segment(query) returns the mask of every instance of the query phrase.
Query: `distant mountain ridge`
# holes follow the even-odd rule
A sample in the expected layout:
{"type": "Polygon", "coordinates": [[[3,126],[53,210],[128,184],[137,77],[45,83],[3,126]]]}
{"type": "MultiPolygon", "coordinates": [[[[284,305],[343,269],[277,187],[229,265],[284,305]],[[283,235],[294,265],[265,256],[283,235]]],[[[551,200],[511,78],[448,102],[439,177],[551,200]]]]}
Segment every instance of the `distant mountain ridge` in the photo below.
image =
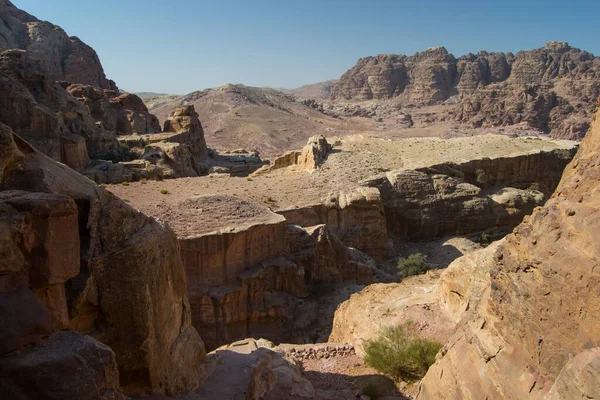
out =
{"type": "Polygon", "coordinates": [[[600,94],[600,58],[590,53],[570,46],[565,42],[548,42],[545,47],[516,53],[490,53],[482,51],[457,58],[442,47],[431,48],[411,56],[385,54],[360,59],[355,66],[348,70],[332,88],[330,97],[334,100],[352,100],[357,101],[393,99],[404,105],[430,105],[448,101],[458,103],[455,119],[475,127],[484,126],[510,125],[525,122],[556,137],[576,139],[582,138],[589,126],[595,100],[600,94]]]}
{"type": "Polygon", "coordinates": [[[331,93],[332,87],[338,82],[337,78],[325,81],[312,84],[303,85],[297,88],[290,89],[282,88],[276,89],[284,93],[293,95],[297,97],[324,100],[329,98],[331,93]]]}

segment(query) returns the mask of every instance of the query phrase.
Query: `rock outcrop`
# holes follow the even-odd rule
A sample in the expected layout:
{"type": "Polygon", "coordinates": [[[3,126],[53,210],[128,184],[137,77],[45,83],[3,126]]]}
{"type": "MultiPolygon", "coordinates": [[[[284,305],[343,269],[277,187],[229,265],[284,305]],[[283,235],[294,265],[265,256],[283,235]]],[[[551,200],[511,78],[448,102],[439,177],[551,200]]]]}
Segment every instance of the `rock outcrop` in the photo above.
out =
{"type": "Polygon", "coordinates": [[[303,228],[288,223],[285,218],[256,203],[229,196],[197,196],[165,209],[159,217],[168,221],[177,233],[186,272],[193,324],[199,331],[209,350],[245,337],[262,337],[278,341],[287,341],[309,333],[313,324],[318,325],[318,305],[311,309],[312,314],[302,319],[296,317],[307,310],[306,305],[312,285],[348,281],[364,284],[372,282],[374,263],[364,254],[343,244],[326,225],[303,228]]]}
{"type": "Polygon", "coordinates": [[[331,151],[332,147],[323,136],[312,136],[308,141],[306,145],[303,149],[298,161],[300,168],[307,170],[315,170],[326,160],[327,154],[331,151]]]}
{"type": "MultiPolygon", "coordinates": [[[[66,390],[91,389],[80,398],[92,398],[96,390],[117,389],[113,352],[90,339],[52,335],[48,346],[36,344],[54,331],[67,329],[90,335],[113,350],[119,367],[118,379],[121,389],[128,394],[174,394],[193,389],[198,386],[204,355],[203,343],[191,323],[185,275],[176,238],[169,228],[140,213],[73,170],[50,159],[35,150],[7,127],[0,124],[2,172],[0,176],[0,253],[0,292],[2,320],[12,328],[3,333],[2,352],[10,352],[36,342],[31,354],[27,351],[2,364],[13,381],[6,390],[30,384],[32,393],[45,387],[66,390]],[[63,371],[73,372],[71,364],[82,357],[88,360],[87,366],[77,366],[81,371],[81,388],[66,389],[55,380],[64,381],[63,371]],[[15,375],[14,364],[20,360],[31,370],[31,382],[15,375]],[[24,309],[17,316],[9,305],[18,303],[24,309]],[[54,349],[63,352],[53,359],[54,349]]],[[[69,397],[69,392],[57,391],[56,398],[69,397]]]]}
{"type": "Polygon", "coordinates": [[[143,102],[138,96],[128,93],[119,93],[118,91],[98,88],[89,85],[73,84],[66,88],[67,92],[77,99],[88,108],[92,116],[102,129],[110,131],[117,135],[148,134],[156,133],[161,131],[160,125],[158,119],[153,115],[149,113],[147,108],[143,102]]]}
{"type": "Polygon", "coordinates": [[[597,270],[598,248],[597,243],[598,181],[600,142],[600,123],[595,119],[575,158],[566,169],[556,191],[544,207],[539,208],[498,245],[484,250],[475,264],[467,257],[456,260],[442,276],[441,303],[459,324],[442,351],[442,356],[430,369],[421,384],[419,399],[462,398],[594,398],[599,376],[597,349],[600,345],[598,335],[600,327],[596,318],[589,317],[600,312],[600,276],[597,270]]]}
{"type": "Polygon", "coordinates": [[[468,54],[457,59],[441,47],[429,49],[411,56],[399,55],[382,55],[360,59],[356,65],[345,73],[331,90],[331,98],[337,100],[363,100],[396,98],[399,103],[405,105],[427,105],[440,103],[453,98],[453,103],[458,103],[455,119],[474,127],[508,125],[524,123],[559,138],[581,139],[588,128],[594,101],[600,94],[600,87],[597,77],[600,72],[600,60],[592,54],[569,46],[566,42],[549,42],[545,47],[528,51],[521,51],[517,54],[480,52],[476,54],[468,54]]]}
{"type": "Polygon", "coordinates": [[[363,186],[377,188],[380,192],[389,231],[410,239],[421,239],[445,235],[461,235],[495,228],[515,226],[538,205],[542,204],[544,197],[543,193],[550,194],[560,179],[561,172],[573,156],[575,149],[570,150],[557,150],[506,158],[474,160],[460,164],[448,163],[435,165],[417,170],[396,170],[362,181],[363,186]]]}
{"type": "Polygon", "coordinates": [[[32,60],[29,53],[22,50],[7,50],[0,53],[0,100],[4,106],[0,111],[0,122],[5,123],[39,150],[58,161],[62,162],[77,170],[81,170],[89,162],[89,158],[109,157],[118,157],[121,151],[114,135],[97,127],[88,109],[67,92],[62,85],[45,78],[35,60],[32,60]]]}
{"type": "Polygon", "coordinates": [[[18,49],[27,50],[32,60],[39,64],[42,74],[52,81],[64,81],[88,85],[104,89],[118,90],[114,82],[106,78],[101,64],[95,51],[76,37],[68,36],[61,28],[46,21],[41,21],[29,14],[17,8],[8,0],[0,0],[0,47],[0,51],[11,49],[18,49]]]}

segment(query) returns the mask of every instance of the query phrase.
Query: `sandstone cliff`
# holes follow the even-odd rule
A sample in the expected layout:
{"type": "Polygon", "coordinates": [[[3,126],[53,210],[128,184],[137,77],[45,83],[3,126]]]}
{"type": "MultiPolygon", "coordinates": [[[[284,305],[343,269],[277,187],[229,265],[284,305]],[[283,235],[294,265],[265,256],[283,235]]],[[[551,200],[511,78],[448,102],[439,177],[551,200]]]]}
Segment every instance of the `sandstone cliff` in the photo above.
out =
{"type": "MultiPolygon", "coordinates": [[[[204,352],[202,341],[192,326],[184,271],[176,238],[169,228],[145,216],[66,166],[57,163],[38,152],[0,123],[0,224],[2,235],[0,239],[0,291],[2,320],[8,330],[2,330],[1,354],[23,349],[25,353],[0,360],[0,393],[15,394],[22,390],[45,392],[64,379],[64,370],[73,375],[73,368],[80,368],[71,390],[117,390],[120,386],[128,394],[173,394],[195,388],[199,383],[204,352]],[[44,345],[45,336],[64,329],[90,335],[111,348],[75,334],[69,336],[54,333],[44,345]],[[21,365],[32,373],[27,380],[14,366],[21,365]],[[69,367],[82,358],[88,360],[87,366],[69,367]],[[14,313],[16,303],[22,312],[14,313]],[[34,343],[34,349],[22,347],[34,343]]],[[[81,398],[76,394],[64,392],[64,387],[56,398],[81,398]]],[[[85,392],[85,398],[97,398],[94,391],[85,392]]]]}
{"type": "Polygon", "coordinates": [[[61,28],[46,21],[41,21],[29,14],[17,8],[8,0],[0,0],[0,47],[0,51],[10,49],[19,49],[26,50],[31,54],[31,58],[39,63],[43,75],[47,76],[50,81],[65,81],[98,87],[103,89],[118,90],[114,82],[106,78],[100,61],[95,51],[76,37],[68,36],[61,28]]]}
{"type": "Polygon", "coordinates": [[[597,77],[600,72],[600,59],[585,51],[571,47],[566,42],[549,42],[545,47],[528,51],[521,51],[517,54],[480,52],[456,58],[442,47],[432,48],[412,56],[398,55],[381,55],[360,59],[357,64],[345,73],[331,91],[331,99],[362,100],[394,98],[403,105],[429,105],[446,101],[458,104],[454,118],[473,127],[517,124],[523,122],[532,127],[551,133],[553,137],[576,139],[582,138],[588,128],[594,101],[600,94],[600,87],[597,77]]]}
{"type": "Polygon", "coordinates": [[[600,250],[596,242],[599,180],[600,122],[595,119],[575,158],[566,169],[555,193],[543,208],[539,208],[498,245],[482,251],[478,258],[464,257],[454,262],[442,276],[440,303],[458,324],[454,333],[442,351],[442,356],[431,368],[422,382],[418,399],[461,398],[592,398],[597,395],[599,331],[598,319],[591,317],[600,311],[600,276],[596,267],[600,250]]]}

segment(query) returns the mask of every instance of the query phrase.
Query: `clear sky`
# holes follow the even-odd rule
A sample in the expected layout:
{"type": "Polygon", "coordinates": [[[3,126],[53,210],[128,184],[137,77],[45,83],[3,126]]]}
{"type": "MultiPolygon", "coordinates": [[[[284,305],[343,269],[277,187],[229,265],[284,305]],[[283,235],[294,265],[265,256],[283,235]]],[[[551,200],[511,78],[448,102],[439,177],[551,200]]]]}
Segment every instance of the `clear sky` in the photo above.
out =
{"type": "Polygon", "coordinates": [[[62,27],[69,35],[77,36],[97,51],[107,75],[125,90],[181,93],[231,83],[241,83],[252,86],[293,87],[339,77],[361,57],[383,53],[411,54],[429,47],[443,45],[456,56],[480,50],[513,52],[540,47],[550,40],[568,41],[572,45],[600,55],[600,0],[371,0],[51,0],[12,0],[16,6],[43,20],[47,20],[62,27]]]}

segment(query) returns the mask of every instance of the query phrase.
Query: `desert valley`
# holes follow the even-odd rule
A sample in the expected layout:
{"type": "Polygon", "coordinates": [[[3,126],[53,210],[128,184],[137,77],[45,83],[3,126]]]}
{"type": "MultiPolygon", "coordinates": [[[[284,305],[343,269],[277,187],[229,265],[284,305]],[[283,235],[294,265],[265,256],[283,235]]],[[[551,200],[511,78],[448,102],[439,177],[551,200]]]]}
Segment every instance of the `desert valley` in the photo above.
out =
{"type": "Polygon", "coordinates": [[[128,93],[107,77],[96,51],[75,36],[14,6],[9,0],[0,0],[0,399],[177,399],[181,400],[378,399],[600,399],[600,224],[600,101],[600,58],[563,42],[549,42],[537,49],[503,53],[480,51],[457,57],[440,46],[410,55],[382,54],[362,58],[338,78],[289,90],[233,84],[181,94],[128,93]]]}

